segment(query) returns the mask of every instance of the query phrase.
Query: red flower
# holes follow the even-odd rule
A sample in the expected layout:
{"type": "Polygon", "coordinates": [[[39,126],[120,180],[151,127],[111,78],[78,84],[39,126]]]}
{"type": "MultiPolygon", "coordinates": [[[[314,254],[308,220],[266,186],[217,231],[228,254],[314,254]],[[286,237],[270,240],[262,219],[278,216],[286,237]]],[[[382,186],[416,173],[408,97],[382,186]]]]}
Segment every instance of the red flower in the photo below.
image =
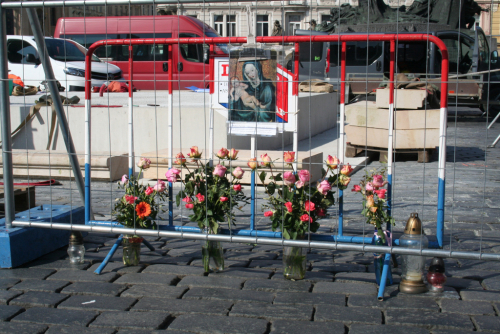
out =
{"type": "Polygon", "coordinates": [[[145,194],[148,196],[152,194],[154,191],[155,190],[151,187],[149,185],[145,191],[145,194]]]}
{"type": "Polygon", "coordinates": [[[286,204],[285,202],[285,205],[287,209],[287,211],[291,213],[293,211],[292,204],[291,202],[287,202],[286,204]]]}
{"type": "Polygon", "coordinates": [[[309,221],[310,223],[312,222],[312,218],[307,214],[305,214],[301,216],[300,219],[301,221],[305,222],[309,221]]]}
{"type": "Polygon", "coordinates": [[[188,196],[187,196],[181,200],[184,202],[187,203],[192,203],[192,199],[188,196]]]}
{"type": "Polygon", "coordinates": [[[273,216],[273,212],[272,211],[268,211],[264,213],[264,215],[265,217],[269,217],[273,216]]]}
{"type": "Polygon", "coordinates": [[[136,211],[139,218],[144,218],[150,215],[151,213],[151,208],[149,204],[145,202],[140,202],[136,207],[136,211]]]}
{"type": "Polygon", "coordinates": [[[318,217],[322,217],[326,216],[326,210],[324,208],[321,208],[317,209],[316,213],[318,217]]]}
{"type": "Polygon", "coordinates": [[[188,209],[193,209],[194,208],[194,204],[192,203],[188,203],[184,206],[188,209]]]}
{"type": "Polygon", "coordinates": [[[221,197],[219,198],[221,202],[225,202],[229,200],[229,198],[227,197],[221,197]]]}
{"type": "Polygon", "coordinates": [[[241,184],[235,184],[233,187],[234,190],[237,191],[241,191],[242,187],[241,184]]]}
{"type": "Polygon", "coordinates": [[[205,196],[200,193],[199,192],[196,196],[198,200],[201,204],[202,201],[203,203],[205,199],[205,196]]]}
{"type": "Polygon", "coordinates": [[[125,195],[125,199],[127,203],[132,204],[134,204],[135,201],[138,197],[133,196],[129,195],[125,195]]]}
{"type": "Polygon", "coordinates": [[[309,200],[308,199],[305,203],[305,211],[306,211],[310,212],[315,210],[315,204],[309,200]]]}

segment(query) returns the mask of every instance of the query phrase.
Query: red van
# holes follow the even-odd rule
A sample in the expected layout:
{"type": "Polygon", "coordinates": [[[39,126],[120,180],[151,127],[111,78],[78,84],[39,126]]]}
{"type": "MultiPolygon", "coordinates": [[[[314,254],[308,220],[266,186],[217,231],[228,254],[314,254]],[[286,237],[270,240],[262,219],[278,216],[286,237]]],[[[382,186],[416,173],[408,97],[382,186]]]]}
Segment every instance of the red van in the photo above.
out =
{"type": "MultiPolygon", "coordinates": [[[[220,37],[215,30],[198,19],[188,16],[181,16],[170,15],[166,16],[99,17],[60,18],[57,23],[54,37],[74,40],[87,48],[96,41],[105,39],[144,38],[209,37],[220,37]]],[[[134,86],[139,89],[146,90],[166,90],[168,77],[168,45],[157,44],[159,45],[138,45],[133,47],[134,70],[134,86]]],[[[174,89],[185,89],[192,86],[203,88],[208,88],[209,68],[206,50],[209,46],[190,44],[173,44],[173,64],[177,64],[173,69],[174,89]]],[[[122,46],[108,46],[97,49],[95,53],[98,57],[110,63],[118,66],[122,70],[124,79],[128,79],[128,60],[129,56],[128,45],[122,46]]],[[[226,45],[220,45],[216,50],[216,54],[224,54],[226,50],[226,45]]]]}

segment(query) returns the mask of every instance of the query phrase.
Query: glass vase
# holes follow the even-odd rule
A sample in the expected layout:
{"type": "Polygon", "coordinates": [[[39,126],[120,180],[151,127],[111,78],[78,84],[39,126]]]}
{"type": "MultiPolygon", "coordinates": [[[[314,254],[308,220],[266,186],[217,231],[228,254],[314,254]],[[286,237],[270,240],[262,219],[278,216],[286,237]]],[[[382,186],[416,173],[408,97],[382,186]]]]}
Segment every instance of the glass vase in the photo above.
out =
{"type": "Polygon", "coordinates": [[[143,238],[137,236],[125,235],[122,242],[123,248],[123,262],[125,266],[137,266],[140,262],[140,251],[141,245],[143,238]]]}
{"type": "Polygon", "coordinates": [[[305,248],[289,246],[284,246],[283,251],[283,274],[285,279],[294,280],[299,280],[304,279],[306,271],[307,255],[307,249],[305,248]]]}
{"type": "MultiPolygon", "coordinates": [[[[377,285],[381,286],[380,285],[385,257],[385,253],[373,253],[374,259],[374,270],[375,272],[377,285]]],[[[387,236],[390,236],[390,232],[386,230],[386,239],[384,243],[383,240],[378,234],[378,230],[376,228],[372,240],[372,245],[388,246],[387,236]]],[[[386,286],[391,285],[393,281],[392,276],[392,266],[389,260],[389,266],[386,281],[386,286]]]]}
{"type": "Polygon", "coordinates": [[[223,249],[221,243],[217,241],[203,240],[201,241],[202,247],[202,256],[204,271],[207,272],[219,272],[224,270],[224,258],[223,249]]]}

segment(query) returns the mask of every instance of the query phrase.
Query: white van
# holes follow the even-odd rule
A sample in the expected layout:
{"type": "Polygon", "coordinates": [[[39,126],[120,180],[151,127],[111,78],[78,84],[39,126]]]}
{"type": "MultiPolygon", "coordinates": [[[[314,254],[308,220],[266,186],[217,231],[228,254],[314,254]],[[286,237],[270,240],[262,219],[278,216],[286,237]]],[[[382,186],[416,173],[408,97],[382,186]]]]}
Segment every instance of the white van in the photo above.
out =
{"type": "MultiPolygon", "coordinates": [[[[50,58],[56,80],[68,91],[85,91],[85,55],[87,50],[81,45],[73,41],[64,39],[59,39],[46,37],[45,42],[48,54],[50,58]]],[[[21,36],[9,35],[7,38],[8,66],[11,74],[14,74],[20,77],[26,85],[39,86],[46,78],[40,59],[36,44],[33,36],[21,36]]],[[[91,82],[93,86],[99,86],[110,81],[122,81],[122,72],[118,66],[103,62],[96,55],[93,58],[91,82]]]]}

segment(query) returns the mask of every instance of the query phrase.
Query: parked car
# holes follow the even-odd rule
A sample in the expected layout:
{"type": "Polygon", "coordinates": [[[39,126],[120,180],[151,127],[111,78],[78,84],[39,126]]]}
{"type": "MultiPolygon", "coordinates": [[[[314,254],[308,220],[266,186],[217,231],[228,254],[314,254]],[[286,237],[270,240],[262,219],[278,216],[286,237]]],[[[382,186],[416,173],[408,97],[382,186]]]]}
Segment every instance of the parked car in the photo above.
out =
{"type": "MultiPolygon", "coordinates": [[[[220,37],[215,30],[198,19],[188,16],[180,16],[170,15],[166,16],[99,17],[59,18],[55,31],[55,37],[67,38],[75,41],[87,47],[99,40],[112,39],[141,38],[171,38],[194,37],[220,37]]],[[[209,81],[209,69],[207,52],[208,46],[199,44],[172,44],[173,65],[173,89],[185,89],[191,86],[202,88],[208,87],[209,81]]],[[[168,46],[161,44],[153,45],[137,45],[133,47],[134,70],[134,87],[145,90],[166,90],[168,81],[168,46]]],[[[128,80],[128,65],[129,55],[128,46],[111,45],[96,49],[96,55],[112,64],[117,65],[123,72],[124,77],[128,80]]],[[[221,44],[215,49],[217,55],[226,55],[226,44],[221,44]]]]}
{"type": "MultiPolygon", "coordinates": [[[[85,59],[86,49],[81,45],[73,41],[46,37],[45,42],[55,77],[66,90],[73,91],[84,91],[85,83],[85,59]]],[[[25,84],[35,86],[39,86],[42,81],[46,80],[44,70],[41,64],[38,47],[34,40],[33,36],[19,36],[7,35],[8,66],[12,73],[20,76],[25,84]]],[[[117,81],[122,80],[122,72],[116,65],[104,63],[96,55],[93,59],[92,70],[92,86],[99,86],[110,81],[117,81]]]]}

